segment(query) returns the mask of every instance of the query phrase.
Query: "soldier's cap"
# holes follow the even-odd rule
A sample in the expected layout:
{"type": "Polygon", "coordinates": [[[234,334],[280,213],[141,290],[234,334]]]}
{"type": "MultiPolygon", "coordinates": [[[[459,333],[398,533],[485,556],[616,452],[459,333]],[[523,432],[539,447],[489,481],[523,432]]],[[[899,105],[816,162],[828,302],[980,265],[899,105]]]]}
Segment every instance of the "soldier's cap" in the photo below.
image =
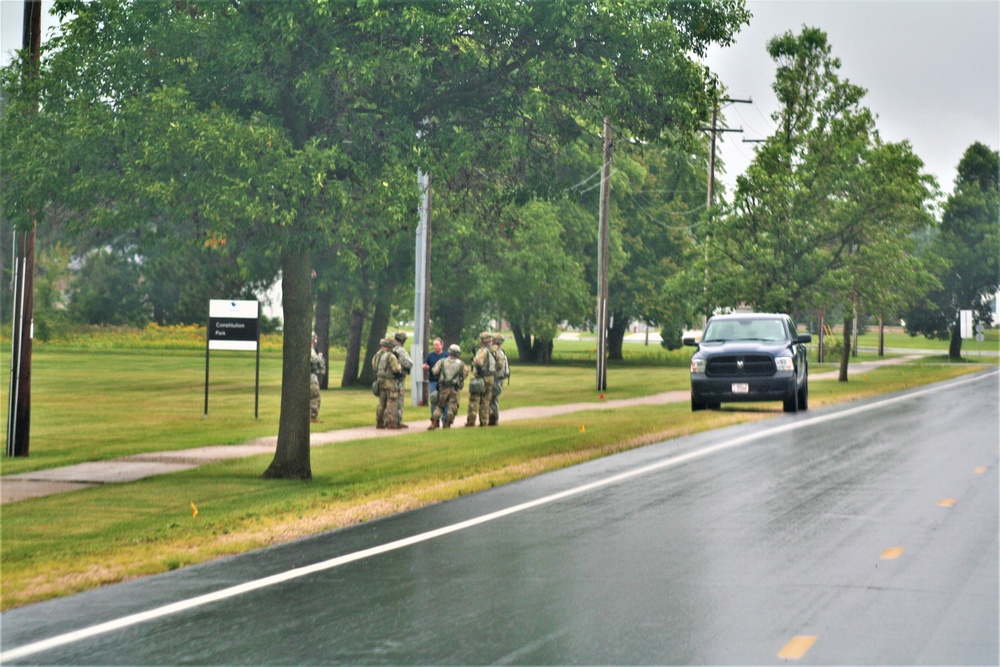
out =
{"type": "Polygon", "coordinates": [[[485,332],[480,333],[479,338],[480,342],[484,342],[493,339],[493,334],[489,332],[483,331],[485,332]]]}
{"type": "Polygon", "coordinates": [[[461,347],[457,344],[451,344],[448,349],[449,354],[455,355],[457,356],[461,354],[461,347]]]}
{"type": "Polygon", "coordinates": [[[396,331],[393,337],[398,341],[402,342],[406,341],[407,337],[407,333],[403,331],[396,331]]]}
{"type": "Polygon", "coordinates": [[[501,344],[503,343],[505,339],[504,338],[501,334],[497,333],[492,336],[493,342],[497,344],[501,344]]]}
{"type": "Polygon", "coordinates": [[[380,346],[384,347],[391,348],[395,345],[393,340],[388,338],[385,338],[380,341],[380,346]]]}

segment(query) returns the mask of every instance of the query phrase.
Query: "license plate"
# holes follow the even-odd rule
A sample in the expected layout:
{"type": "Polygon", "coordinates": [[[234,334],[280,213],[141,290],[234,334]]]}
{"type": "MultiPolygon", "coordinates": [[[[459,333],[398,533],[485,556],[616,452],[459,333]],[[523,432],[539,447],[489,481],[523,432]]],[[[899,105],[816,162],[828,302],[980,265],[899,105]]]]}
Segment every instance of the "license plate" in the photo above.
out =
{"type": "Polygon", "coordinates": [[[732,383],[732,393],[737,394],[749,394],[749,387],[748,383],[732,383]]]}

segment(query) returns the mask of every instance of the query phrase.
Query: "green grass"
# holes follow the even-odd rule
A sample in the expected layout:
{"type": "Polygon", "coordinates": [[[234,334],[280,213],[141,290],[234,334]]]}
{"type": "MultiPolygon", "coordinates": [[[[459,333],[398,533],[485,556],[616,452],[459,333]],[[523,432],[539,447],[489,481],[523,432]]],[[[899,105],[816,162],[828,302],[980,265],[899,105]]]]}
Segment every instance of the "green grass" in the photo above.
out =
{"type": "MultiPolygon", "coordinates": [[[[764,404],[695,413],[686,403],[588,411],[552,418],[509,422],[496,429],[454,429],[429,433],[418,428],[399,436],[343,443],[312,449],[312,482],[261,480],[271,455],[228,461],[168,475],[12,503],[1,507],[0,556],[3,571],[1,608],[5,609],[137,576],[151,574],[448,499],[632,447],[734,423],[781,415],[781,404],[764,404]]],[[[209,417],[204,417],[204,350],[139,350],[37,346],[34,363],[31,457],[2,460],[3,474],[140,452],[242,442],[276,432],[281,356],[269,350],[262,355],[260,420],[253,420],[253,354],[212,353],[209,417]]],[[[546,367],[516,365],[502,400],[505,408],[599,400],[594,365],[567,361],[546,367]]],[[[847,383],[815,382],[810,386],[810,403],[816,407],[949,378],[980,367],[969,364],[937,365],[906,364],[859,375],[847,383]]],[[[605,399],[629,398],[689,387],[686,367],[628,361],[610,364],[605,399]]],[[[376,399],[364,388],[324,391],[321,431],[372,423],[376,399]]],[[[427,409],[406,406],[408,421],[422,427],[427,409]]],[[[340,377],[342,360],[334,359],[332,378],[340,377]]]]}

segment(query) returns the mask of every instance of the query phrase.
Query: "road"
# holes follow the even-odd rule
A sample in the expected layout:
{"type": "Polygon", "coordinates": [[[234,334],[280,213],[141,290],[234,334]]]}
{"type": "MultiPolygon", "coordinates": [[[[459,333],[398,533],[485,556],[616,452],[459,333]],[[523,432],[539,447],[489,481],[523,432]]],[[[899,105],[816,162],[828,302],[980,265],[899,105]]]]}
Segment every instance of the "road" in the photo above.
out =
{"type": "Polygon", "coordinates": [[[998,463],[1000,384],[995,372],[859,403],[791,415],[669,441],[408,513],[257,552],[10,611],[2,615],[2,664],[626,664],[998,664],[998,463]]]}

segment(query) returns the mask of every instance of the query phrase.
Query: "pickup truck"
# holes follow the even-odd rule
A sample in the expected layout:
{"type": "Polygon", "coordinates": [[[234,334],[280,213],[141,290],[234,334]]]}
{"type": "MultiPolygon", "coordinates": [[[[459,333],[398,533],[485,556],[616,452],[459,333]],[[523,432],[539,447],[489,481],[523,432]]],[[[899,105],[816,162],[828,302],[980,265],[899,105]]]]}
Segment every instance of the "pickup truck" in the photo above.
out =
{"type": "Polygon", "coordinates": [[[792,318],[785,314],[761,313],[743,313],[714,316],[708,320],[700,341],[693,337],[684,337],[683,344],[699,348],[692,356],[690,369],[692,410],[715,409],[725,402],[752,402],[782,400],[784,412],[795,412],[808,408],[808,368],[807,345],[812,341],[811,334],[798,334],[792,318]]]}

